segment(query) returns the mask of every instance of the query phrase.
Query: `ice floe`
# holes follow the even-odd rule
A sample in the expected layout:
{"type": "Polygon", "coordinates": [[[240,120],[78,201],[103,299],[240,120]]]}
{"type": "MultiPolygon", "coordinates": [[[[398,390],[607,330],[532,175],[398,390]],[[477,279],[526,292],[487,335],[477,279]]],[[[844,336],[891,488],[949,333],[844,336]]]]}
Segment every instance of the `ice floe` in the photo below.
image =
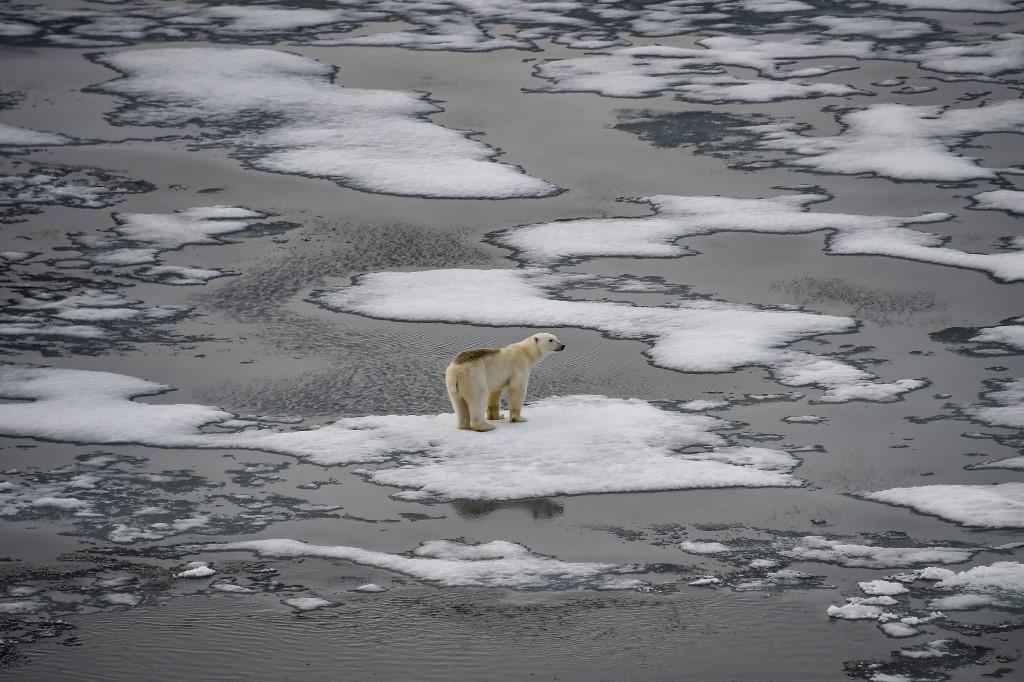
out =
{"type": "Polygon", "coordinates": [[[821,386],[825,391],[819,400],[832,403],[856,400],[890,401],[927,383],[917,379],[903,379],[884,384],[868,372],[838,360],[784,347],[801,338],[851,330],[855,324],[848,318],[703,300],[683,300],[666,307],[645,307],[613,302],[554,299],[553,290],[587,281],[585,276],[561,275],[538,269],[496,270],[453,269],[412,272],[383,272],[361,276],[350,286],[317,293],[313,300],[331,309],[385,319],[463,323],[479,325],[577,327],[596,329],[615,338],[636,339],[652,344],[647,356],[658,366],[693,372],[722,372],[749,365],[766,365],[780,383],[793,386],[821,386]],[[487,305],[493,291],[503,291],[503,306],[487,305]]]}
{"type": "Polygon", "coordinates": [[[290,597],[282,600],[282,603],[291,607],[300,612],[310,611],[337,605],[333,602],[319,597],[290,597]]]}
{"type": "Polygon", "coordinates": [[[644,401],[585,396],[550,398],[528,405],[529,425],[503,424],[486,438],[453,428],[453,415],[372,416],[343,419],[318,429],[301,431],[243,430],[232,433],[207,433],[200,428],[233,421],[234,415],[204,405],[139,403],[131,398],[165,392],[168,387],[121,375],[91,371],[9,367],[0,369],[0,396],[33,402],[0,403],[0,430],[3,434],[84,443],[139,443],[158,447],[255,449],[294,455],[325,465],[393,461],[392,465],[363,472],[374,483],[413,489],[398,495],[409,499],[440,498],[507,499],[548,495],[737,486],[797,486],[801,482],[790,474],[800,461],[785,452],[763,448],[730,446],[714,432],[725,423],[712,417],[663,410],[644,401]],[[705,451],[680,454],[678,449],[700,445],[705,451]]]}
{"type": "Polygon", "coordinates": [[[990,425],[1024,429],[1024,379],[1013,379],[1011,380],[996,380],[988,382],[991,389],[981,394],[986,404],[971,406],[965,410],[966,414],[973,419],[990,425]]]}
{"type": "Polygon", "coordinates": [[[678,93],[681,98],[701,102],[763,102],[787,99],[868,94],[849,85],[813,81],[803,82],[780,80],[818,75],[828,72],[819,67],[813,72],[784,69],[795,60],[828,57],[865,57],[870,54],[873,43],[869,41],[828,40],[799,38],[773,41],[762,41],[736,36],[717,36],[698,40],[699,48],[683,48],[657,45],[622,48],[603,54],[548,61],[536,66],[535,75],[550,82],[539,90],[547,92],[592,92],[611,97],[644,97],[666,92],[678,93]],[[745,67],[757,71],[761,78],[742,79],[725,74],[723,66],[745,67]]]}
{"type": "Polygon", "coordinates": [[[979,165],[976,159],[955,154],[952,150],[971,137],[986,133],[1024,133],[1024,100],[1009,100],[970,109],[951,109],[933,105],[914,106],[892,103],[877,104],[838,116],[842,131],[836,135],[808,136],[800,126],[788,124],[767,124],[757,127],[763,138],[754,144],[761,149],[786,151],[793,155],[776,160],[778,164],[825,173],[856,175],[871,174],[893,179],[950,182],[996,178],[1000,173],[1024,171],[1016,168],[989,168],[979,165]]]}
{"type": "Polygon", "coordinates": [[[129,179],[97,169],[78,168],[41,167],[32,171],[20,174],[0,175],[0,216],[10,213],[38,212],[39,205],[56,204],[79,208],[101,208],[110,206],[122,200],[126,194],[152,191],[153,186],[146,182],[129,179]]]}
{"type": "Polygon", "coordinates": [[[862,494],[863,498],[894,505],[909,507],[919,512],[932,515],[967,526],[996,528],[1009,527],[1024,527],[1024,483],[1009,482],[993,485],[935,485],[897,488],[862,494]]]}
{"type": "Polygon", "coordinates": [[[558,188],[493,159],[498,152],[460,132],[431,123],[426,117],[441,110],[419,94],[395,91],[346,88],[334,82],[335,68],[305,57],[268,49],[173,48],[131,51],[104,55],[97,60],[125,75],[94,88],[98,91],[128,98],[132,103],[111,115],[116,124],[174,126],[199,121],[211,142],[229,147],[246,163],[263,170],[328,178],[341,184],[368,191],[405,195],[454,198],[501,198],[546,196],[556,192],[558,188]]]}
{"type": "Polygon", "coordinates": [[[878,255],[983,271],[1003,282],[1024,279],[1024,250],[977,253],[963,251],[946,246],[944,237],[931,233],[912,229],[908,225],[936,223],[950,219],[951,214],[934,212],[908,217],[838,213],[810,210],[813,205],[831,199],[829,195],[808,193],[755,199],[708,196],[657,195],[633,200],[649,204],[653,210],[653,215],[630,218],[573,219],[515,227],[492,234],[491,240],[514,250],[520,259],[528,262],[547,263],[594,257],[678,257],[692,254],[683,241],[688,237],[727,232],[750,232],[766,234],[800,234],[824,231],[830,232],[824,252],[837,255],[878,255]]]}
{"type": "Polygon", "coordinates": [[[848,567],[881,568],[897,568],[929,563],[954,564],[969,560],[977,550],[940,546],[930,547],[903,547],[876,545],[864,545],[834,540],[819,536],[804,536],[793,548],[783,551],[782,555],[794,560],[833,563],[848,567]]]}
{"type": "Polygon", "coordinates": [[[0,123],[0,146],[51,146],[68,144],[70,139],[60,134],[36,131],[0,123]]]}
{"type": "Polygon", "coordinates": [[[968,39],[955,42],[936,42],[916,51],[899,52],[889,53],[890,57],[917,62],[923,68],[943,73],[960,75],[965,74],[981,74],[989,77],[1020,70],[1024,65],[1024,35],[1017,33],[1005,33],[972,42],[968,39]]]}
{"type": "Polygon", "coordinates": [[[687,553],[703,555],[711,555],[725,553],[731,551],[730,546],[718,542],[696,541],[685,541],[680,543],[680,549],[687,553]]]}
{"type": "Polygon", "coordinates": [[[205,578],[213,575],[217,572],[205,562],[190,562],[183,570],[174,574],[175,578],[186,578],[190,579],[205,578]]]}
{"type": "Polygon", "coordinates": [[[782,418],[782,421],[791,424],[819,424],[828,421],[828,418],[820,416],[810,415],[795,415],[782,418]]]}
{"type": "Polygon", "coordinates": [[[1024,191],[1014,190],[993,190],[972,195],[971,199],[974,203],[973,208],[985,210],[999,210],[1021,215],[1024,215],[1024,191]]]}
{"type": "Polygon", "coordinates": [[[639,580],[623,577],[625,573],[637,572],[639,568],[603,563],[567,562],[538,554],[519,544],[498,540],[480,544],[469,544],[457,541],[441,540],[422,543],[409,556],[375,551],[349,546],[317,545],[290,539],[266,539],[200,546],[204,551],[248,551],[260,556],[278,558],[311,557],[340,560],[408,575],[417,579],[450,587],[461,586],[508,588],[525,590],[582,588],[601,589],[634,589],[642,584],[639,580]]]}
{"type": "MultiPolygon", "coordinates": [[[[118,267],[157,263],[161,252],[180,249],[189,245],[224,244],[222,237],[256,228],[262,229],[291,227],[291,223],[268,222],[269,214],[233,206],[214,205],[195,207],[171,213],[148,214],[138,213],[113,214],[117,225],[110,230],[114,237],[97,236],[75,237],[74,242],[80,249],[83,257],[98,264],[118,267]]],[[[146,268],[136,271],[143,278],[159,278],[171,275],[178,278],[195,279],[208,279],[220,271],[175,266],[171,268],[146,268]]]]}
{"type": "Polygon", "coordinates": [[[902,583],[898,582],[883,580],[875,580],[871,581],[862,581],[857,584],[865,594],[872,595],[882,595],[889,596],[903,594],[910,591],[902,583]]]}
{"type": "Polygon", "coordinates": [[[845,36],[861,36],[889,40],[899,40],[917,37],[933,33],[934,29],[927,23],[920,21],[900,20],[883,17],[844,17],[824,15],[811,18],[810,23],[825,27],[824,33],[828,35],[845,36]]]}

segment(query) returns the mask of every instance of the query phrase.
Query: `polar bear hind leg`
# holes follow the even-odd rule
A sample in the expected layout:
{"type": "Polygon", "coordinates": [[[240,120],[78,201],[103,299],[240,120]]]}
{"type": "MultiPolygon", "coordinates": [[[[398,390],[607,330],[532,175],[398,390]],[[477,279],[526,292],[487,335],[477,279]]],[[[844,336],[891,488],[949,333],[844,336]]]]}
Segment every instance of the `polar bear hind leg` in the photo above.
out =
{"type": "Polygon", "coordinates": [[[501,421],[500,400],[502,389],[498,389],[490,393],[487,406],[487,419],[494,421],[501,421]]]}

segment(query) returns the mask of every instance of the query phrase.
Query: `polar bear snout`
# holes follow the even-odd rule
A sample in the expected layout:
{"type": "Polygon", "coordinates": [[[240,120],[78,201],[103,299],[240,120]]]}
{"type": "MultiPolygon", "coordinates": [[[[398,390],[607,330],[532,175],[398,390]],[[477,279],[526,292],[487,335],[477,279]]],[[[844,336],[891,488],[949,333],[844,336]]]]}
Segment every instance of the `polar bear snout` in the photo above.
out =
{"type": "Polygon", "coordinates": [[[566,344],[562,343],[556,348],[555,347],[555,351],[559,352],[562,351],[566,348],[566,344]]]}

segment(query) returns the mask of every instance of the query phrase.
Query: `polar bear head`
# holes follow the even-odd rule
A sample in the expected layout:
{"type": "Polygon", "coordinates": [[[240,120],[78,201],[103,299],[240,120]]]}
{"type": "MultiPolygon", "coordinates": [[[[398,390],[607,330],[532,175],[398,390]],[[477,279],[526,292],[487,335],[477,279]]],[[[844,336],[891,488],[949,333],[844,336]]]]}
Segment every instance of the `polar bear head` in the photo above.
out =
{"type": "Polygon", "coordinates": [[[539,333],[531,336],[531,340],[544,355],[551,352],[561,351],[565,349],[565,344],[560,342],[558,338],[554,335],[549,333],[539,333]]]}

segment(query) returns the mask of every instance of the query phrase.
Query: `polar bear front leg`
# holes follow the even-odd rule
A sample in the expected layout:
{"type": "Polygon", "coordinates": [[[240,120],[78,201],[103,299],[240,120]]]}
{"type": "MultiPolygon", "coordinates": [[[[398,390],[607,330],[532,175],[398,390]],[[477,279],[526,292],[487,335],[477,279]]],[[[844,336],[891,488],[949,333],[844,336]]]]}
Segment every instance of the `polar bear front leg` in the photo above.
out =
{"type": "Polygon", "coordinates": [[[501,419],[500,403],[501,389],[493,392],[489,395],[487,407],[487,420],[500,421],[501,419]]]}
{"type": "Polygon", "coordinates": [[[524,399],[526,392],[528,378],[521,381],[510,383],[508,389],[508,398],[510,414],[509,422],[516,423],[527,421],[521,414],[524,399]]]}

